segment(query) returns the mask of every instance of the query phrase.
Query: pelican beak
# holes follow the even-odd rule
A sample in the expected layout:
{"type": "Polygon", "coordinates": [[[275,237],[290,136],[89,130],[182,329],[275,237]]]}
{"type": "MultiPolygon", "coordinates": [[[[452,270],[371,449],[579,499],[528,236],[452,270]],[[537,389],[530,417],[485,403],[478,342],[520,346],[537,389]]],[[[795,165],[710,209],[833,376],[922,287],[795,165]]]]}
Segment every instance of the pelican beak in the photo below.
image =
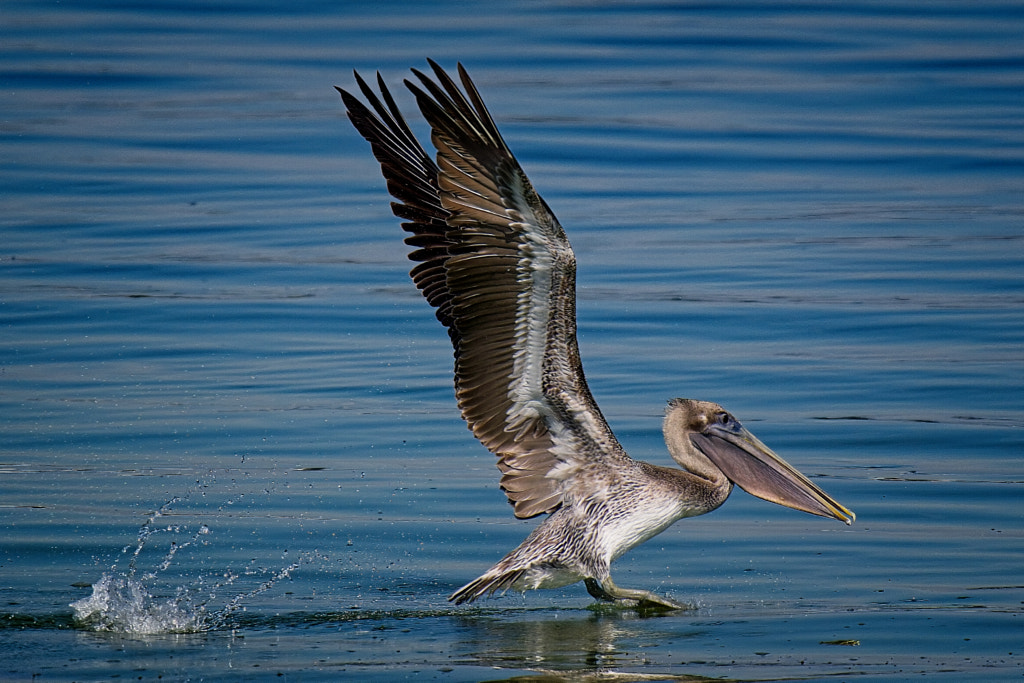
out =
{"type": "Polygon", "coordinates": [[[750,494],[771,502],[819,516],[833,518],[849,525],[855,520],[855,514],[836,501],[766,446],[737,421],[726,413],[721,413],[722,419],[712,423],[701,432],[689,435],[692,443],[724,473],[726,477],[750,494]]]}

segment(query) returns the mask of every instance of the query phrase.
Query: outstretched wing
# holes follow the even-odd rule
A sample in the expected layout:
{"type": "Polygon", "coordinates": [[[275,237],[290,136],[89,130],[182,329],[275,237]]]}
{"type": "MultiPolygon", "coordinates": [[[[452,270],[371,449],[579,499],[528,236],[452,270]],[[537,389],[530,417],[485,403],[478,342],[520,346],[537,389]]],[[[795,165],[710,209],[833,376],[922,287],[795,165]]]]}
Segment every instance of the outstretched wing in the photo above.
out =
{"type": "Polygon", "coordinates": [[[538,195],[500,135],[479,94],[461,63],[458,68],[465,95],[442,68],[430,61],[436,81],[414,69],[422,87],[406,81],[431,129],[437,157],[436,166],[413,136],[379,75],[382,102],[356,73],[360,89],[374,111],[340,88],[352,124],[370,143],[395,201],[391,207],[411,235],[405,241],[416,248],[409,257],[419,263],[410,274],[448,330],[455,350],[455,393],[463,416],[476,437],[499,458],[502,486],[519,517],[530,517],[557,509],[577,470],[601,459],[626,457],[592,397],[584,377],[576,339],[575,296],[575,258],[564,231],[544,201],[538,195]]]}

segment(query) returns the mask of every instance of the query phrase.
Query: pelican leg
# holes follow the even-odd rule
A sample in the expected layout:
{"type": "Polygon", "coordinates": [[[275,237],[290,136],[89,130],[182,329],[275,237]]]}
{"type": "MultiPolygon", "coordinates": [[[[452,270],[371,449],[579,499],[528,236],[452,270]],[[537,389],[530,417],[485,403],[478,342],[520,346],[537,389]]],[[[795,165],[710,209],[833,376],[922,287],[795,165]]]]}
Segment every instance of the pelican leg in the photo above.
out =
{"type": "Polygon", "coordinates": [[[692,609],[689,605],[682,604],[645,590],[621,588],[615,585],[610,576],[600,583],[596,579],[590,578],[583,579],[589,594],[599,600],[629,604],[635,601],[638,608],[645,609],[671,610],[692,609]]]}

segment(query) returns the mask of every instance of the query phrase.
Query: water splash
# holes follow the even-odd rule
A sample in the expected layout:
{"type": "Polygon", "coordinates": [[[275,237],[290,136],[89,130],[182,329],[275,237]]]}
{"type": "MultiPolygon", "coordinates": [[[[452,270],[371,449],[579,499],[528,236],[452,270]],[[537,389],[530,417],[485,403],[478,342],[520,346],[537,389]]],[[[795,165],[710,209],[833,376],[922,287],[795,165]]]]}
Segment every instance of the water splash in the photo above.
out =
{"type": "MultiPolygon", "coordinates": [[[[168,574],[180,553],[188,548],[199,549],[208,545],[211,529],[205,522],[194,528],[186,524],[168,523],[165,519],[176,505],[189,498],[195,490],[190,490],[185,496],[172,498],[151,515],[139,529],[137,542],[123,548],[121,554],[129,557],[126,569],[119,569],[120,559],[92,585],[92,595],[71,603],[77,625],[93,630],[138,635],[197,633],[229,627],[232,615],[243,607],[246,601],[271,589],[278,582],[288,578],[302,565],[328,558],[315,551],[300,554],[298,559],[284,567],[274,570],[257,567],[254,561],[242,570],[229,569],[212,574],[189,574],[186,568],[173,577],[168,574]],[[172,536],[162,555],[151,570],[143,571],[144,555],[165,535],[172,536]],[[236,583],[257,583],[254,587],[239,591],[236,583]],[[222,597],[228,587],[234,589],[229,598],[222,597]]],[[[199,482],[196,490],[204,490],[210,485],[199,482]]]]}
{"type": "Polygon", "coordinates": [[[93,595],[71,603],[77,623],[95,630],[140,635],[150,635],[170,633],[194,633],[209,629],[208,618],[204,606],[192,606],[188,597],[180,595],[162,600],[151,595],[143,582],[130,576],[105,573],[93,586],[93,595]]]}

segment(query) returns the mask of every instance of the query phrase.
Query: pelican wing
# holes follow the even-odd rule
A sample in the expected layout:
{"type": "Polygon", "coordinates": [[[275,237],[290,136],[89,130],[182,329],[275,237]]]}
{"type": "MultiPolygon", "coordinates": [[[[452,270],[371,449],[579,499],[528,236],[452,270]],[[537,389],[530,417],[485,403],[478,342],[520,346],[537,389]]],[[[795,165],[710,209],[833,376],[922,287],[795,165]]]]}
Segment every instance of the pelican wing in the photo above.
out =
{"type": "Polygon", "coordinates": [[[532,185],[503,140],[472,81],[460,63],[458,69],[465,95],[443,69],[431,61],[435,79],[414,70],[423,87],[406,81],[431,129],[438,162],[434,163],[417,142],[378,75],[383,103],[356,74],[361,91],[377,114],[340,88],[351,121],[371,145],[394,198],[393,210],[411,235],[405,241],[416,248],[409,257],[420,263],[409,273],[448,330],[455,350],[455,382],[458,405],[473,434],[498,458],[502,486],[519,517],[530,517],[557,509],[576,470],[599,457],[626,457],[592,397],[584,377],[576,339],[575,298],[575,257],[562,227],[532,185]]]}

